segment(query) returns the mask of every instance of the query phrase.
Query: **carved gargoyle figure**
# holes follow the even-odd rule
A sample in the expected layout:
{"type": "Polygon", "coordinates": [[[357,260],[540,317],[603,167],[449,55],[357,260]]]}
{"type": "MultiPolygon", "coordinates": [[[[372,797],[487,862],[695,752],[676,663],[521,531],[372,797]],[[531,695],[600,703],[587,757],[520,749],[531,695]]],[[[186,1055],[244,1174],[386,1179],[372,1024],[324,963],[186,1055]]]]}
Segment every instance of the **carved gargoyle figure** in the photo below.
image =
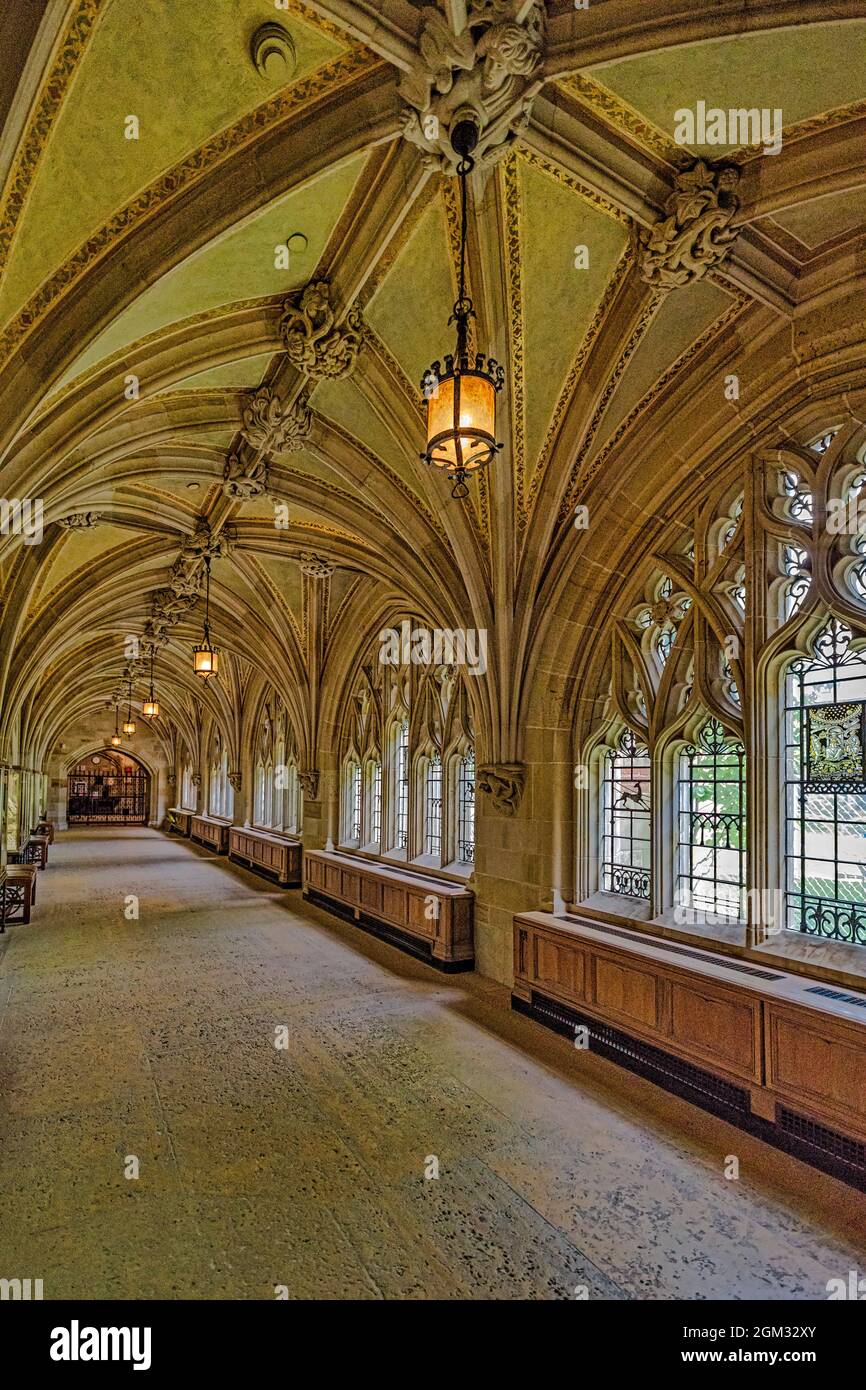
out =
{"type": "Polygon", "coordinates": [[[268,468],[266,459],[261,456],[245,461],[233,453],[228,456],[225,466],[222,487],[225,495],[238,500],[248,500],[260,495],[267,490],[268,482],[268,468]]]}
{"type": "Polygon", "coordinates": [[[677,186],[665,202],[666,218],[640,233],[640,272],[643,279],[652,286],[666,291],[692,283],[724,260],[737,236],[740,229],[731,225],[739,206],[739,199],[734,191],[739,181],[739,171],[730,165],[715,169],[699,159],[692,168],[677,175],[677,186]]]}
{"type": "Polygon", "coordinates": [[[304,439],[309,435],[312,422],[312,416],[306,395],[302,395],[290,410],[285,409],[279,396],[265,385],[257,390],[250,404],[243,411],[242,434],[246,441],[261,454],[271,455],[279,453],[294,452],[302,448],[304,439]]]}
{"type": "Polygon", "coordinates": [[[100,522],[100,513],[93,511],[77,513],[58,520],[58,525],[67,530],[75,530],[88,529],[97,526],[100,522]]]}
{"type": "Polygon", "coordinates": [[[477,785],[480,790],[490,796],[494,810],[505,815],[514,815],[522,799],[525,783],[526,765],[515,763],[499,763],[480,766],[477,770],[477,785]]]}
{"type": "Polygon", "coordinates": [[[401,124],[404,137],[421,150],[429,167],[455,174],[459,157],[451,146],[450,133],[456,117],[472,112],[479,128],[479,143],[474,153],[475,163],[490,164],[508,151],[518,130],[528,122],[532,103],[541,85],[545,20],[544,0],[469,0],[467,25],[457,35],[441,11],[431,6],[423,7],[418,59],[412,70],[401,78],[399,92],[406,104],[401,124]]]}
{"type": "Polygon", "coordinates": [[[327,281],[314,281],[307,285],[299,297],[295,295],[286,300],[280,326],[289,360],[297,369],[313,379],[324,378],[337,379],[347,377],[353,372],[360,348],[363,325],[359,308],[352,307],[339,327],[330,300],[330,287],[327,281]]]}

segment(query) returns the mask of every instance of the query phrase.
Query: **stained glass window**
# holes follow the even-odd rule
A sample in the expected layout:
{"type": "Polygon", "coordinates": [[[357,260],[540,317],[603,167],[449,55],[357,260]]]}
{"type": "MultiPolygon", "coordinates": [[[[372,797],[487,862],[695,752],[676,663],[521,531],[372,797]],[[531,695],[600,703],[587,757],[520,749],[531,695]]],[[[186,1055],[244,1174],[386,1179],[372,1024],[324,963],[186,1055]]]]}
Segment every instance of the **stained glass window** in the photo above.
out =
{"type": "Polygon", "coordinates": [[[739,919],[742,914],[742,899],[745,882],[746,842],[744,752],[742,744],[727,735],[719,722],[712,718],[703,726],[694,745],[685,749],[680,756],[679,789],[679,826],[677,900],[680,905],[721,917],[739,919]]]}
{"type": "Polygon", "coordinates": [[[866,655],[851,649],[851,629],[832,619],[815,640],[812,658],[797,659],[789,668],[786,683],[786,782],[787,870],[786,925],[791,930],[866,946],[866,779],[864,775],[864,702],[866,698],[866,655]]]}
{"type": "Polygon", "coordinates": [[[617,748],[607,752],[604,762],[602,810],[603,821],[602,886],[607,891],[640,898],[649,898],[651,854],[650,803],[651,763],[646,749],[629,729],[620,738],[617,748]]]}

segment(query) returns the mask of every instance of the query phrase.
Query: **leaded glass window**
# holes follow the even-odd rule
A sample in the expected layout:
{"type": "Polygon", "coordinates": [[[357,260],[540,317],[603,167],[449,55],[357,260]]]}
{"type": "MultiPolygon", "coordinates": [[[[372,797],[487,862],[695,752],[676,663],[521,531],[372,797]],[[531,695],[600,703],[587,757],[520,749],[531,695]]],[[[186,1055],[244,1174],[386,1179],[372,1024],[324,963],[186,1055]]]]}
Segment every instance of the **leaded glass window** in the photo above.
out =
{"type": "Polygon", "coordinates": [[[727,735],[718,720],[710,719],[702,728],[694,745],[682,751],[679,762],[679,826],[677,900],[680,905],[725,918],[739,919],[745,882],[746,844],[744,745],[727,735]]]}
{"type": "Polygon", "coordinates": [[[347,810],[347,839],[352,840],[359,840],[361,827],[361,775],[359,763],[352,761],[347,766],[346,800],[347,810]]]}
{"type": "Polygon", "coordinates": [[[474,863],[475,859],[475,759],[474,750],[469,749],[460,760],[458,782],[458,860],[463,863],[474,863]]]}
{"type": "Polygon", "coordinates": [[[439,753],[435,751],[427,763],[425,779],[425,807],[424,818],[425,840],[424,854],[438,857],[441,852],[442,773],[442,767],[439,753]]]}
{"type": "Polygon", "coordinates": [[[379,843],[381,836],[382,782],[382,769],[380,761],[376,761],[372,765],[370,779],[370,832],[368,839],[372,842],[379,843]]]}
{"type": "Polygon", "coordinates": [[[630,729],[623,733],[616,748],[609,751],[604,759],[603,780],[603,828],[602,883],[605,890],[629,896],[648,899],[650,894],[651,841],[650,818],[651,765],[647,750],[635,737],[630,729]]]}
{"type": "Polygon", "coordinates": [[[786,681],[786,781],[787,867],[786,924],[789,929],[825,938],[866,946],[866,778],[864,774],[864,703],[866,699],[866,654],[851,650],[852,630],[834,618],[815,639],[813,659],[799,659],[790,665],[786,681]]]}
{"type": "Polygon", "coordinates": [[[395,751],[396,755],[395,770],[396,788],[395,843],[398,848],[406,849],[408,845],[409,758],[408,735],[408,721],[404,721],[400,726],[398,731],[395,751]]]}

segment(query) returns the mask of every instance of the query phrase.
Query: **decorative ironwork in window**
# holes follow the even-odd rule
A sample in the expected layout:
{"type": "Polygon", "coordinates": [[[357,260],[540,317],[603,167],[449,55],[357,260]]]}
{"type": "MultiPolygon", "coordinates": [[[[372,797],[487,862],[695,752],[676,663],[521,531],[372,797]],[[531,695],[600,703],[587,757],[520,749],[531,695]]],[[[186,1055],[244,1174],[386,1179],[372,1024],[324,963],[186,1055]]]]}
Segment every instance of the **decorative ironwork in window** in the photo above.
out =
{"type": "Polygon", "coordinates": [[[604,759],[602,811],[603,817],[602,882],[604,890],[629,896],[648,899],[650,895],[651,837],[650,821],[651,765],[647,750],[635,737],[631,730],[625,730],[616,748],[609,751],[604,759]]]}
{"type": "Polygon", "coordinates": [[[425,798],[424,827],[425,855],[439,856],[441,852],[442,773],[441,759],[438,752],[434,752],[427,763],[425,779],[425,798]]]}
{"type": "Polygon", "coordinates": [[[731,667],[727,659],[723,657],[722,664],[722,677],[724,690],[730,700],[739,707],[741,703],[739,690],[736,684],[731,667]]]}
{"type": "Polygon", "coordinates": [[[834,429],[823,434],[809,446],[812,451],[822,456],[829,447],[838,431],[834,429]]]}
{"type": "Polygon", "coordinates": [[[743,745],[728,736],[718,721],[710,719],[702,728],[694,745],[685,749],[680,756],[679,791],[679,826],[677,899],[681,905],[726,918],[738,919],[741,915],[742,894],[745,883],[746,842],[744,752],[743,745]]]}
{"type": "Polygon", "coordinates": [[[864,734],[864,702],[866,698],[866,654],[851,650],[852,629],[834,619],[823,629],[813,645],[813,659],[800,658],[789,666],[786,681],[786,778],[787,868],[786,923],[788,930],[866,946],[866,738],[864,734]]]}
{"type": "Polygon", "coordinates": [[[458,782],[458,860],[463,863],[474,863],[475,859],[475,755],[473,749],[469,749],[460,760],[458,782]]]}
{"type": "Polygon", "coordinates": [[[783,566],[785,574],[789,577],[784,590],[784,616],[786,620],[793,616],[799,609],[809,591],[811,578],[808,567],[808,554],[803,548],[787,543],[783,548],[783,566]]]}
{"type": "Polygon", "coordinates": [[[813,501],[811,492],[796,473],[789,470],[783,470],[780,474],[780,486],[782,494],[786,502],[786,508],[788,515],[797,520],[804,521],[811,521],[813,516],[813,501]]]}
{"type": "Polygon", "coordinates": [[[406,849],[408,845],[409,760],[408,731],[408,721],[404,721],[399,728],[396,744],[396,762],[395,767],[396,789],[395,841],[396,847],[406,849]]]}

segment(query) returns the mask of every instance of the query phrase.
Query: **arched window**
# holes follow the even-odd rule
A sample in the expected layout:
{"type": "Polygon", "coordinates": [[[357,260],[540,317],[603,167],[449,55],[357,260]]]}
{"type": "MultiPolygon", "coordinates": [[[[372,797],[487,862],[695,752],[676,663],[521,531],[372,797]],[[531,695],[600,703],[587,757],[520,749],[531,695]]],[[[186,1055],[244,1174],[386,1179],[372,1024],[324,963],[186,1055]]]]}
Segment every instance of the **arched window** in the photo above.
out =
{"type": "Polygon", "coordinates": [[[603,762],[602,829],[602,886],[604,890],[629,896],[648,899],[650,895],[651,842],[650,803],[651,765],[647,750],[636,738],[631,730],[625,730],[615,748],[608,752],[603,762]]]}
{"type": "Polygon", "coordinates": [[[475,863],[475,758],[474,749],[470,748],[462,756],[459,764],[457,798],[457,858],[460,863],[475,863]]]}
{"type": "Polygon", "coordinates": [[[744,775],[745,755],[743,745],[727,735],[718,720],[710,719],[702,728],[694,745],[683,750],[679,759],[679,821],[677,899],[679,905],[724,918],[741,918],[746,862],[745,780],[744,775]]]}
{"type": "Polygon", "coordinates": [[[180,806],[184,809],[196,809],[196,791],[192,780],[193,774],[191,765],[187,762],[183,767],[182,773],[181,794],[180,806]]]}
{"type": "Polygon", "coordinates": [[[254,784],[254,803],[253,820],[256,825],[264,825],[265,809],[265,767],[260,759],[256,764],[254,784]]]}
{"type": "Polygon", "coordinates": [[[851,650],[852,630],[834,618],[821,632],[813,644],[813,658],[796,659],[788,669],[785,683],[787,926],[792,930],[824,938],[866,946],[866,692],[866,652],[851,650]]]}
{"type": "Polygon", "coordinates": [[[276,801],[279,807],[278,818],[275,822],[281,829],[297,832],[300,828],[300,803],[298,769],[293,759],[286,763],[279,763],[275,771],[275,783],[276,801]]]}
{"type": "Polygon", "coordinates": [[[426,764],[424,784],[424,853],[436,857],[441,856],[442,798],[442,765],[438,751],[432,754],[426,764]]]}
{"type": "Polygon", "coordinates": [[[220,736],[216,735],[213,741],[210,765],[209,792],[209,814],[230,820],[233,812],[233,791],[228,779],[228,751],[223,747],[220,736]]]}
{"type": "Polygon", "coordinates": [[[404,720],[396,731],[394,772],[395,778],[395,848],[407,849],[408,843],[409,764],[409,745],[408,720],[404,720]]]}
{"type": "Polygon", "coordinates": [[[368,762],[367,781],[368,794],[366,822],[366,842],[379,846],[381,839],[382,790],[382,766],[380,760],[376,759],[368,762]]]}
{"type": "Polygon", "coordinates": [[[361,774],[360,765],[355,759],[351,759],[346,766],[345,781],[345,838],[350,841],[359,841],[361,829],[361,774]]]}

